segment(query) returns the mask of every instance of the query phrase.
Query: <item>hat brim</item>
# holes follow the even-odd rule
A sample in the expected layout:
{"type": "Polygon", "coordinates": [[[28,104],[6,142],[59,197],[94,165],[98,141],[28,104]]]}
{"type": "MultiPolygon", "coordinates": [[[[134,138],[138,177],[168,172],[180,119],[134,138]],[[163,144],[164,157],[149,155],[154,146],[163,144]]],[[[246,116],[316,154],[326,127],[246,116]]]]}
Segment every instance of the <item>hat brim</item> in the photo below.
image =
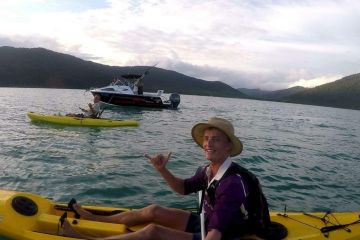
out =
{"type": "Polygon", "coordinates": [[[195,142],[202,148],[203,148],[203,144],[204,134],[205,130],[209,128],[216,128],[220,130],[229,137],[229,138],[233,145],[230,155],[232,157],[233,157],[240,154],[241,153],[243,149],[243,145],[239,138],[223,129],[217,126],[207,123],[197,123],[192,129],[192,136],[195,142]]]}

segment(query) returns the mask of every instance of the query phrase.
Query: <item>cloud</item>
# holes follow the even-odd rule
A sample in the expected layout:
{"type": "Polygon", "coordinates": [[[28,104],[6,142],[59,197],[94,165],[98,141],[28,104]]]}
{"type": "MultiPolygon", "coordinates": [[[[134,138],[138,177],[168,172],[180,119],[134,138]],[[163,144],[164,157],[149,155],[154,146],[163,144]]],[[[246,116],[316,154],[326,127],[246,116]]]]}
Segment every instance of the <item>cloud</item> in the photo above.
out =
{"type": "Polygon", "coordinates": [[[235,87],[247,87],[267,89],[278,89],[309,82],[303,79],[333,79],[337,76],[344,76],[359,72],[360,53],[358,43],[360,36],[360,2],[348,0],[291,1],[287,0],[243,1],[227,0],[221,1],[181,0],[176,1],[164,0],[146,0],[142,1],[128,0],[93,0],[83,4],[71,1],[59,1],[26,0],[22,1],[9,1],[0,3],[0,16],[2,20],[0,27],[0,43],[22,47],[42,47],[110,65],[152,65],[157,62],[163,67],[206,80],[218,80],[223,81],[235,87]]]}
{"type": "Polygon", "coordinates": [[[318,86],[324,84],[329,83],[340,79],[344,76],[340,75],[337,75],[333,76],[321,76],[316,78],[310,79],[301,79],[289,86],[291,87],[298,86],[302,86],[310,88],[318,86]]]}
{"type": "Polygon", "coordinates": [[[309,76],[309,74],[304,69],[296,70],[290,70],[282,72],[280,71],[277,72],[273,71],[256,71],[252,72],[248,71],[238,71],[230,69],[218,68],[211,66],[206,65],[204,66],[194,65],[179,61],[175,61],[172,59],[162,59],[157,66],[176,71],[178,71],[186,75],[187,75],[202,79],[206,79],[212,81],[221,81],[230,85],[235,88],[259,88],[260,85],[262,89],[275,90],[287,88],[292,86],[293,78],[309,76]]]}
{"type": "Polygon", "coordinates": [[[46,37],[22,35],[11,35],[13,36],[5,35],[0,35],[0,45],[5,46],[19,47],[30,48],[38,47],[40,46],[44,48],[56,50],[63,50],[64,46],[58,43],[57,40],[52,38],[46,37]]]}
{"type": "Polygon", "coordinates": [[[36,36],[25,36],[21,35],[9,36],[0,35],[0,46],[8,46],[22,48],[36,48],[40,47],[48,49],[65,54],[69,54],[82,59],[90,59],[94,61],[98,60],[98,57],[90,54],[83,53],[79,50],[79,46],[75,45],[69,48],[59,43],[56,39],[44,37],[36,36]]]}

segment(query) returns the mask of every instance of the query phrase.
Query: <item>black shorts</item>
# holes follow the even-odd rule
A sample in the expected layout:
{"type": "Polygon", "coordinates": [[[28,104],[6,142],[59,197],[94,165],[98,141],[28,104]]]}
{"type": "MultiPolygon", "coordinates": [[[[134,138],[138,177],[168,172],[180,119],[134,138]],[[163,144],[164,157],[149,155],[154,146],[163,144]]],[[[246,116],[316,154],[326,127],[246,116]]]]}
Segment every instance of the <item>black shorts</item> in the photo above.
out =
{"type": "Polygon", "coordinates": [[[193,233],[193,240],[201,240],[201,224],[200,217],[199,215],[192,212],[191,212],[186,228],[185,232],[193,233]]]}

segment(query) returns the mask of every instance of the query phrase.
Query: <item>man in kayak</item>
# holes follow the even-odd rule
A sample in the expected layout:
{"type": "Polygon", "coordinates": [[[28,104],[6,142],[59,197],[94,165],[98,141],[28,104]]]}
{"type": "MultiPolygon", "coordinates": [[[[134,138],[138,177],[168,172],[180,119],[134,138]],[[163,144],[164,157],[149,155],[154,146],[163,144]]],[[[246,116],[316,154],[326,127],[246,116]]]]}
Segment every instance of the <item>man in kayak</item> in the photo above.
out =
{"type": "Polygon", "coordinates": [[[77,117],[81,117],[81,118],[85,117],[92,118],[96,118],[99,116],[100,110],[100,105],[101,97],[99,94],[95,94],[93,101],[95,103],[88,103],[88,109],[80,108],[83,113],[78,114],[74,114],[70,113],[71,114],[66,114],[66,116],[77,117]]]}
{"type": "MultiPolygon", "coordinates": [[[[145,155],[174,191],[183,195],[204,190],[203,208],[205,213],[205,240],[214,240],[226,239],[246,233],[249,228],[249,220],[248,209],[251,204],[247,197],[249,193],[249,184],[238,174],[225,174],[236,164],[232,162],[231,158],[241,153],[243,147],[241,141],[234,134],[233,125],[227,120],[220,118],[212,118],[206,123],[198,123],[192,129],[192,136],[196,143],[204,149],[205,158],[210,162],[191,178],[183,179],[174,176],[166,167],[172,153],[166,156],[159,154],[153,157],[145,155]]],[[[65,221],[62,227],[63,235],[68,236],[87,239],[152,240],[201,240],[201,225],[199,215],[185,210],[164,207],[154,204],[141,209],[124,212],[110,216],[95,215],[85,210],[79,204],[74,204],[73,208],[83,219],[123,224],[130,226],[149,223],[147,226],[136,232],[103,238],[87,236],[74,230],[69,222],[65,221]]]]}

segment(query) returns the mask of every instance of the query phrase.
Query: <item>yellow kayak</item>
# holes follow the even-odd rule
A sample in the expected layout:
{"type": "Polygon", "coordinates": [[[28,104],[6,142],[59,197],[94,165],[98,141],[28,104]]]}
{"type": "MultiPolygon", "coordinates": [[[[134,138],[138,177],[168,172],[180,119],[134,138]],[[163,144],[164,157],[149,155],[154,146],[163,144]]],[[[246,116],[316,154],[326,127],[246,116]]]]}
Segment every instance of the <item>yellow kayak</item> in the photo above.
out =
{"type": "Polygon", "coordinates": [[[101,118],[88,118],[74,117],[58,115],[47,115],[39,113],[30,112],[26,114],[28,115],[28,116],[32,121],[41,122],[53,123],[58,124],[75,126],[79,126],[102,127],[109,127],[130,126],[139,126],[139,122],[134,120],[116,120],[101,118]]]}
{"type": "MultiPolygon", "coordinates": [[[[29,193],[4,190],[0,190],[0,236],[12,239],[34,240],[69,239],[73,238],[58,236],[58,225],[60,217],[67,210],[68,219],[72,224],[74,228],[84,233],[94,235],[107,236],[126,233],[138,230],[141,226],[130,228],[124,225],[91,221],[82,219],[78,219],[74,222],[74,213],[68,208],[66,204],[59,204],[37,195],[29,193]]],[[[295,240],[360,240],[360,225],[359,212],[327,213],[313,213],[309,214],[301,212],[291,212],[285,213],[271,212],[271,220],[281,224],[286,227],[288,233],[284,239],[295,240]]],[[[125,208],[118,208],[91,206],[82,206],[86,209],[97,214],[106,214],[110,215],[116,213],[130,210],[125,208]]],[[[255,236],[247,236],[243,239],[261,239],[255,236]]]]}

